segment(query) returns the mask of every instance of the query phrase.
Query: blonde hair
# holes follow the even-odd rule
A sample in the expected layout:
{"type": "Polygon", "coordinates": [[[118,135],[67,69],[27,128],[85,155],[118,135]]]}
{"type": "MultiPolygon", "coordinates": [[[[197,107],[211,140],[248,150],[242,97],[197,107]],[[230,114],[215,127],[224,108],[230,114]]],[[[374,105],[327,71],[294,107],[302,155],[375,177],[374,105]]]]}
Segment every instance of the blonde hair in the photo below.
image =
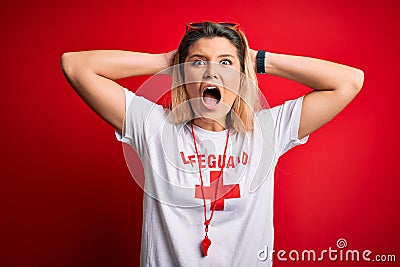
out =
{"type": "Polygon", "coordinates": [[[228,113],[226,119],[227,125],[239,133],[243,134],[254,130],[254,113],[261,110],[257,78],[253,66],[249,52],[249,48],[247,40],[244,34],[241,30],[210,22],[204,22],[202,28],[198,30],[191,30],[186,33],[181,41],[174,60],[171,98],[172,100],[172,119],[175,124],[184,123],[190,121],[194,118],[194,113],[190,105],[188,96],[185,88],[183,68],[183,64],[188,54],[188,50],[195,42],[201,38],[225,37],[237,48],[241,67],[241,72],[239,90],[231,109],[228,113]]]}

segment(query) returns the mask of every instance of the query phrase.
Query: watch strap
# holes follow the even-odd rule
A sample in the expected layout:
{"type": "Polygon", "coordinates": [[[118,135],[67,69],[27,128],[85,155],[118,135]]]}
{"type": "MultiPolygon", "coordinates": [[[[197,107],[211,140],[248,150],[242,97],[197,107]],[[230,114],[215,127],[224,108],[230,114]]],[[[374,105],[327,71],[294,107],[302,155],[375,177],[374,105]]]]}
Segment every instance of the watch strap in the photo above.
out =
{"type": "Polygon", "coordinates": [[[256,57],[257,73],[261,74],[265,74],[266,73],[265,68],[265,57],[266,51],[264,50],[259,50],[257,53],[256,57]]]}

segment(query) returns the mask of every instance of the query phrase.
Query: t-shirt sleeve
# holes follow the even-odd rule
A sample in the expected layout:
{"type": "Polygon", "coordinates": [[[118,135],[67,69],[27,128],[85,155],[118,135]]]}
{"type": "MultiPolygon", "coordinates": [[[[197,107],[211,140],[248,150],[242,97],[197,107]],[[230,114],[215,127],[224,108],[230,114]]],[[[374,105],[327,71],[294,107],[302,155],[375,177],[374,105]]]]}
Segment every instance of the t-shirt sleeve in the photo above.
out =
{"type": "Polygon", "coordinates": [[[278,156],[282,155],[292,148],[299,145],[304,144],[308,141],[309,135],[306,136],[301,139],[298,138],[298,132],[299,128],[302,105],[304,96],[303,96],[296,99],[287,101],[281,105],[275,107],[271,109],[272,115],[274,119],[275,127],[275,134],[276,152],[278,156]]]}
{"type": "Polygon", "coordinates": [[[133,147],[140,157],[143,155],[144,149],[146,142],[146,135],[154,129],[150,129],[154,123],[151,123],[156,120],[155,116],[162,116],[159,110],[163,108],[141,96],[139,96],[127,89],[123,87],[125,95],[125,113],[124,122],[123,126],[122,133],[115,129],[115,135],[117,140],[122,142],[128,144],[133,147]]]}

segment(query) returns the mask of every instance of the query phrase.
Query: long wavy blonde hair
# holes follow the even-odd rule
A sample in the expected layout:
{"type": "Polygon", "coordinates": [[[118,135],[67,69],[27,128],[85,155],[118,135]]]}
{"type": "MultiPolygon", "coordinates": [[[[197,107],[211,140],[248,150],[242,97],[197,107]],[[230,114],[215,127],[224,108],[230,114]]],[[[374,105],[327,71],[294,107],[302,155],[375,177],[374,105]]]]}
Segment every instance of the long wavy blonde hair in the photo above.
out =
{"type": "Polygon", "coordinates": [[[244,34],[241,30],[211,22],[203,22],[201,29],[191,30],[187,31],[181,41],[174,60],[173,78],[171,95],[172,105],[171,104],[173,122],[177,124],[184,123],[190,121],[194,118],[194,113],[191,107],[185,86],[183,65],[191,47],[195,42],[201,38],[206,38],[223,37],[227,39],[237,48],[237,52],[241,68],[241,73],[239,89],[237,96],[230,110],[227,115],[226,120],[227,125],[239,133],[243,134],[254,130],[254,113],[261,110],[257,78],[252,63],[249,53],[249,48],[247,40],[244,34]]]}

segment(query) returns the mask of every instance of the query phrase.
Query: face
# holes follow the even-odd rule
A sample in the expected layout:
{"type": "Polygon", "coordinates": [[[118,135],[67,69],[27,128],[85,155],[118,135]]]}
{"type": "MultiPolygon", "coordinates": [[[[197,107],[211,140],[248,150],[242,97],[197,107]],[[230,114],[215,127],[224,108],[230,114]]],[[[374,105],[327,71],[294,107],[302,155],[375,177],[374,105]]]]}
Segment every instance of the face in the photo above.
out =
{"type": "Polygon", "coordinates": [[[200,117],[206,120],[210,120],[223,121],[230,110],[237,96],[240,83],[240,62],[237,53],[236,47],[227,39],[223,37],[217,37],[213,38],[201,38],[190,47],[188,55],[185,61],[185,68],[184,66],[186,92],[189,98],[196,117],[200,117]]]}

